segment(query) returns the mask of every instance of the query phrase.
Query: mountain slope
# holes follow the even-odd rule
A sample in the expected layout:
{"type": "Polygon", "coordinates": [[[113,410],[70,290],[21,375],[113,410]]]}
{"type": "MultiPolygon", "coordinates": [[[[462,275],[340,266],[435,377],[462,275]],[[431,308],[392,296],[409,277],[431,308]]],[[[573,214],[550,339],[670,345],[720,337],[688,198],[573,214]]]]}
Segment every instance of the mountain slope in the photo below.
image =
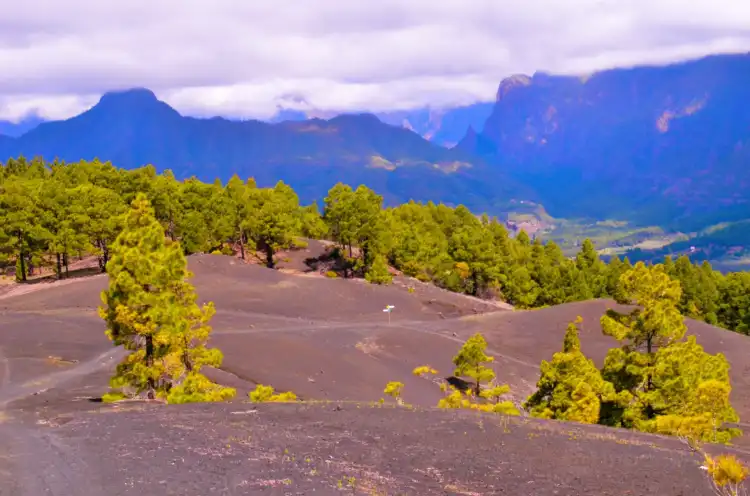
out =
{"type": "Polygon", "coordinates": [[[479,137],[468,137],[460,148],[467,152],[476,151],[510,171],[516,179],[534,186],[550,213],[557,217],[613,217],[650,223],[670,224],[683,229],[695,229],[698,214],[712,224],[725,217],[740,218],[749,216],[750,153],[750,55],[722,55],[661,67],[641,67],[603,71],[587,77],[563,77],[537,73],[532,77],[518,75],[505,79],[499,87],[495,106],[479,137]]]}
{"type": "Polygon", "coordinates": [[[145,88],[105,94],[96,106],[69,120],[45,123],[17,138],[0,140],[0,157],[41,155],[50,160],[56,157],[69,161],[97,158],[128,168],[152,163],[159,169],[171,168],[178,177],[196,176],[208,182],[218,177],[225,181],[235,173],[244,178],[253,176],[262,184],[272,184],[281,179],[292,185],[305,201],[322,198],[333,184],[342,181],[355,185],[364,183],[385,195],[386,201],[431,200],[453,203],[465,202],[475,209],[491,209],[517,194],[526,194],[496,170],[489,169],[472,155],[459,150],[447,150],[406,129],[385,124],[372,114],[342,115],[326,120],[287,121],[275,124],[253,121],[236,122],[221,118],[201,119],[182,116],[145,88]]]}

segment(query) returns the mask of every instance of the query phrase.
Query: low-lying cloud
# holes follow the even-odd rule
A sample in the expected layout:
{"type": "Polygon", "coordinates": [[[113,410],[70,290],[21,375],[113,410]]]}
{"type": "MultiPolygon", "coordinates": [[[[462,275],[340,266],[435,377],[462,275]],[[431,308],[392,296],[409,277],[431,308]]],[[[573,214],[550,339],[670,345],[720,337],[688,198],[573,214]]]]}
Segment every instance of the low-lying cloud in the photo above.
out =
{"type": "Polygon", "coordinates": [[[557,73],[584,73],[616,66],[664,63],[716,52],[750,51],[750,3],[737,0],[627,0],[528,0],[511,4],[494,0],[365,0],[357,2],[338,0],[222,0],[173,0],[114,2],[30,0],[7,3],[0,16],[0,119],[18,120],[32,112],[47,118],[66,118],[95,103],[103,91],[139,86],[147,88],[185,114],[268,118],[279,106],[344,111],[402,109],[427,105],[448,106],[492,99],[499,81],[508,74],[541,70],[557,73]]]}

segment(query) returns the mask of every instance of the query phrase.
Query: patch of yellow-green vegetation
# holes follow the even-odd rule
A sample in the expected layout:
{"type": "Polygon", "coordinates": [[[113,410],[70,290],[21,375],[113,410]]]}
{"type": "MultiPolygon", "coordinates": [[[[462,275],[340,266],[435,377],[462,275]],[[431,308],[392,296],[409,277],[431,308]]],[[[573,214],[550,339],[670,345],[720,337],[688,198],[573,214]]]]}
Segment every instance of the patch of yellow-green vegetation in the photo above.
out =
{"type": "Polygon", "coordinates": [[[432,164],[433,168],[441,171],[447,174],[454,173],[463,168],[470,168],[473,166],[467,162],[456,161],[451,162],[446,162],[436,163],[432,164]]]}
{"type": "Polygon", "coordinates": [[[397,166],[392,162],[388,160],[383,157],[376,155],[370,156],[369,166],[373,168],[380,168],[391,171],[395,170],[397,166]]]}
{"type": "Polygon", "coordinates": [[[508,220],[516,222],[527,222],[540,221],[548,225],[551,225],[559,221],[548,213],[543,205],[527,200],[513,201],[506,207],[508,220]]]}
{"type": "Polygon", "coordinates": [[[705,106],[706,98],[695,100],[683,108],[675,109],[667,109],[657,118],[655,125],[661,133],[665,133],[669,131],[671,121],[675,119],[683,118],[694,114],[700,110],[705,106]]]}
{"type": "Polygon", "coordinates": [[[126,399],[127,397],[123,392],[116,391],[105,393],[102,397],[102,401],[105,403],[112,403],[120,401],[126,399]]]}
{"type": "Polygon", "coordinates": [[[298,401],[296,394],[292,392],[275,393],[274,387],[258,384],[255,390],[248,393],[250,400],[257,403],[266,402],[294,402],[298,401]]]}
{"type": "Polygon", "coordinates": [[[308,248],[309,244],[308,241],[303,238],[299,237],[294,237],[291,241],[291,246],[290,248],[295,250],[299,250],[308,248]]]}
{"type": "Polygon", "coordinates": [[[533,213],[517,213],[513,212],[508,214],[508,219],[512,221],[517,223],[526,222],[535,222],[539,221],[538,217],[533,213]]]}
{"type": "Polygon", "coordinates": [[[735,455],[729,454],[722,454],[714,456],[707,453],[701,446],[701,441],[687,435],[681,439],[688,447],[692,451],[698,454],[702,457],[702,464],[699,469],[705,471],[707,481],[713,494],[717,496],[738,496],[747,494],[746,480],[750,472],[746,464],[740,460],[735,455]]]}
{"type": "Polygon", "coordinates": [[[613,219],[593,222],[564,219],[555,219],[551,228],[540,233],[540,238],[546,241],[550,240],[560,245],[567,255],[577,251],[578,245],[585,239],[590,239],[602,254],[612,254],[621,253],[636,247],[642,243],[648,241],[656,242],[655,246],[663,246],[676,240],[674,235],[669,235],[657,226],[648,226],[644,227],[634,226],[627,222],[613,219]]]}
{"type": "Polygon", "coordinates": [[[404,385],[402,382],[394,381],[390,381],[386,386],[384,390],[385,394],[394,398],[399,405],[403,405],[403,402],[401,398],[401,393],[403,389],[404,385]]]}
{"type": "Polygon", "coordinates": [[[337,481],[337,486],[339,489],[343,489],[345,487],[349,488],[356,489],[357,485],[357,480],[355,477],[351,476],[350,477],[346,477],[342,478],[337,481]]]}
{"type": "Polygon", "coordinates": [[[450,494],[456,494],[464,496],[483,496],[478,492],[472,491],[464,487],[454,483],[448,484],[444,486],[443,490],[450,494]]]}
{"type": "MultiPolygon", "coordinates": [[[[469,377],[475,381],[464,392],[447,381],[443,382],[436,378],[438,371],[429,365],[418,366],[412,371],[413,375],[427,379],[438,384],[444,396],[438,403],[438,408],[453,409],[465,409],[509,415],[521,415],[511,401],[501,401],[501,397],[509,393],[510,389],[508,385],[500,385],[495,382],[495,372],[485,364],[494,361],[494,357],[485,354],[487,344],[484,338],[479,332],[466,341],[453,360],[455,366],[454,375],[458,377],[469,377]]],[[[403,402],[401,396],[404,384],[397,381],[387,383],[384,393],[396,399],[397,404],[411,408],[412,406],[403,402]]]]}
{"type": "MultiPolygon", "coordinates": [[[[319,125],[311,121],[307,121],[297,126],[293,127],[296,132],[305,133],[333,134],[340,132],[338,128],[334,126],[323,125],[319,125]]],[[[307,157],[308,159],[312,159],[314,157],[307,157]]]]}

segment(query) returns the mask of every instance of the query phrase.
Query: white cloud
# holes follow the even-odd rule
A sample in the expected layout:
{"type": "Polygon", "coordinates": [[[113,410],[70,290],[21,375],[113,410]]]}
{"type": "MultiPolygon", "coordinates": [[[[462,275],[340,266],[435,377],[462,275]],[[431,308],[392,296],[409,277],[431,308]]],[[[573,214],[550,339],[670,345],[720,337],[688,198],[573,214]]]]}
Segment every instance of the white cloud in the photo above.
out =
{"type": "Polygon", "coordinates": [[[221,0],[174,0],[115,2],[29,0],[9,3],[0,15],[0,118],[17,119],[34,110],[48,118],[66,117],[86,108],[105,90],[137,86],[148,87],[183,113],[245,117],[270,115],[291,94],[313,107],[332,110],[372,110],[447,105],[492,99],[500,79],[512,73],[540,70],[561,73],[582,73],[615,66],[667,62],[716,52],[750,50],[750,3],[739,0],[590,0],[502,2],[495,0],[315,0],[221,0]]]}

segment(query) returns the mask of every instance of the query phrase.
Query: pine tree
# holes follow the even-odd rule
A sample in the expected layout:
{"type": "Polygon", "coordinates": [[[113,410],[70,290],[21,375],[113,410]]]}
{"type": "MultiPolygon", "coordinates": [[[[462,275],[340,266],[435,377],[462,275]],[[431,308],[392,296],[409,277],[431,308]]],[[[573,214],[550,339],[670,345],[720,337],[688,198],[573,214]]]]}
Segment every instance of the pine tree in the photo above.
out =
{"type": "Polygon", "coordinates": [[[117,367],[117,372],[109,383],[114,390],[107,398],[115,399],[127,396],[144,396],[151,399],[159,398],[178,402],[226,399],[234,395],[234,391],[213,384],[199,373],[203,365],[219,366],[222,353],[205,347],[210,331],[208,322],[213,314],[213,305],[197,307],[193,288],[186,280],[190,275],[186,267],[186,261],[179,244],[166,240],[163,228],[156,219],[145,195],[138,193],[124,219],[124,228],[111,246],[111,258],[107,265],[110,283],[108,290],[102,293],[103,306],[98,311],[107,324],[107,335],[116,346],[122,346],[131,352],[117,367]]]}
{"type": "Polygon", "coordinates": [[[631,351],[644,349],[645,353],[652,353],[656,349],[682,338],[686,330],[682,315],[678,311],[677,306],[681,297],[681,290],[679,282],[673,280],[666,274],[662,265],[648,267],[642,262],[638,262],[635,267],[622,275],[620,279],[621,288],[628,302],[639,307],[626,314],[610,311],[600,319],[604,333],[620,341],[627,341],[626,348],[631,351]]]}
{"type": "Polygon", "coordinates": [[[94,247],[99,259],[99,269],[105,273],[110,256],[111,245],[122,228],[121,224],[122,214],[128,209],[122,198],[116,191],[90,184],[84,184],[73,191],[75,206],[79,215],[79,220],[82,230],[87,236],[94,247]]]}
{"type": "Polygon", "coordinates": [[[244,183],[235,173],[229,181],[224,191],[230,205],[229,214],[229,221],[232,227],[232,233],[230,237],[232,242],[239,244],[241,258],[245,261],[245,249],[247,242],[247,233],[245,227],[246,225],[245,220],[250,216],[250,197],[251,191],[256,188],[250,186],[251,183],[244,183]]]}
{"type": "Polygon", "coordinates": [[[639,306],[627,314],[610,311],[601,320],[603,332],[621,341],[622,347],[610,350],[605,360],[602,376],[614,385],[615,391],[602,405],[602,422],[611,425],[635,428],[640,430],[683,435],[725,442],[738,433],[722,424],[738,420],[729,402],[729,366],[723,355],[708,355],[696,342],[694,337],[683,340],[686,328],[678,309],[682,295],[679,281],[671,279],[662,265],[648,267],[640,262],[621,277],[621,286],[627,300],[639,306]]]}
{"type": "Polygon", "coordinates": [[[746,272],[729,273],[719,284],[719,301],[717,313],[717,319],[719,324],[728,329],[731,329],[750,336],[750,273],[746,272]]]}
{"type": "Polygon", "coordinates": [[[494,361],[494,357],[486,355],[485,352],[487,345],[485,338],[480,333],[476,333],[466,341],[458,353],[453,359],[453,363],[456,367],[453,374],[458,377],[469,377],[475,380],[474,394],[479,397],[481,393],[481,383],[488,383],[495,378],[495,374],[493,370],[485,365],[494,361]]]}
{"type": "Polygon", "coordinates": [[[25,282],[30,271],[30,263],[35,262],[39,264],[48,242],[52,239],[52,235],[47,228],[49,212],[42,207],[41,196],[44,185],[42,179],[30,179],[12,178],[3,182],[0,186],[0,238],[0,253],[4,254],[6,258],[14,257],[16,261],[16,279],[20,282],[25,282]]]}
{"type": "Polygon", "coordinates": [[[614,392],[613,386],[604,380],[592,360],[588,359],[581,351],[577,324],[583,321],[580,317],[568,325],[564,339],[562,352],[555,353],[551,362],[542,361],[540,368],[541,373],[536,392],[528,398],[524,406],[532,416],[585,423],[599,423],[601,400],[605,397],[610,397],[614,392]]]}
{"type": "Polygon", "coordinates": [[[250,200],[251,205],[247,212],[247,217],[243,224],[249,238],[254,244],[256,248],[265,254],[265,260],[267,268],[274,268],[276,264],[274,257],[277,251],[291,247],[295,236],[300,231],[299,202],[296,193],[287,185],[280,180],[272,189],[251,189],[250,200]]]}
{"type": "Polygon", "coordinates": [[[729,364],[722,354],[713,355],[706,353],[693,336],[689,336],[687,340],[673,344],[659,350],[656,354],[652,389],[637,397],[636,405],[655,412],[654,417],[645,419],[638,425],[638,429],[666,434],[682,435],[711,442],[727,442],[741,433],[736,429],[725,426],[724,424],[737,422],[739,418],[730,403],[730,391],[729,364]]]}

